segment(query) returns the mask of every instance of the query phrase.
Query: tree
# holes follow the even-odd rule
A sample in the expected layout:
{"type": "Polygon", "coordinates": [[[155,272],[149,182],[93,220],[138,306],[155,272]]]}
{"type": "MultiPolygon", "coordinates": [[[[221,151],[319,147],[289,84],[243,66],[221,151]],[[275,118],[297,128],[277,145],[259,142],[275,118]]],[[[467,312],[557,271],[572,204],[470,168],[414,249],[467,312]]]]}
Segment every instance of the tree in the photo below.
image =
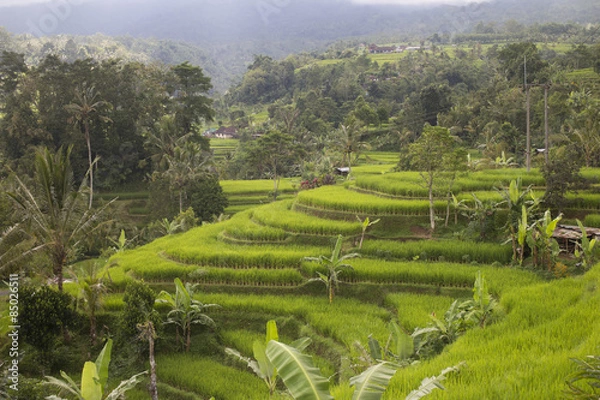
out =
{"type": "Polygon", "coordinates": [[[577,243],[577,247],[575,250],[575,255],[584,270],[590,269],[595,263],[598,256],[598,248],[596,248],[597,240],[595,237],[591,241],[588,237],[586,230],[581,221],[577,219],[577,224],[581,232],[581,241],[577,243]]]}
{"type": "Polygon", "coordinates": [[[94,164],[92,155],[90,131],[90,123],[94,115],[102,122],[112,121],[103,114],[104,109],[111,107],[110,103],[98,99],[99,95],[94,86],[86,86],[84,83],[83,87],[78,87],[75,92],[75,101],[64,108],[71,114],[70,122],[82,129],[85,137],[88,151],[89,173],[90,181],[89,190],[90,188],[89,204],[88,208],[92,209],[94,176],[93,172],[94,164]]]}
{"type": "Polygon", "coordinates": [[[155,328],[160,327],[162,322],[159,314],[154,308],[156,294],[153,289],[148,286],[148,284],[142,281],[135,280],[127,283],[123,298],[124,306],[119,318],[119,333],[122,342],[126,343],[136,338],[139,334],[138,325],[143,324],[148,320],[152,321],[155,328]]]}
{"type": "Polygon", "coordinates": [[[97,341],[97,326],[96,313],[102,306],[103,295],[108,291],[104,281],[106,269],[100,269],[98,262],[92,261],[87,261],[81,266],[77,270],[71,269],[70,274],[79,288],[78,301],[77,305],[82,308],[89,318],[90,328],[90,339],[93,347],[97,341]]]}
{"type": "MultiPolygon", "coordinates": [[[[77,398],[77,400],[116,400],[124,397],[126,392],[136,386],[143,378],[147,371],[137,374],[126,380],[121,382],[114,390],[109,393],[105,394],[108,378],[112,347],[112,338],[108,340],[95,362],[88,361],[84,365],[82,372],[81,384],[79,387],[65,372],[61,371],[62,380],[47,375],[45,384],[55,386],[69,393],[77,398]]],[[[45,398],[51,400],[63,400],[62,398],[54,395],[45,398]]]]}
{"type": "Polygon", "coordinates": [[[273,197],[276,201],[278,194],[278,185],[280,177],[294,168],[303,152],[300,146],[294,142],[293,136],[274,130],[249,143],[246,151],[249,164],[258,170],[268,173],[273,180],[273,197]]]}
{"type": "Polygon", "coordinates": [[[337,136],[335,143],[335,146],[340,150],[344,157],[348,168],[348,176],[350,176],[352,164],[359,156],[362,150],[369,148],[369,145],[365,142],[361,141],[361,136],[362,132],[356,121],[353,121],[346,125],[341,124],[337,136]]]}
{"type": "Polygon", "coordinates": [[[559,212],[563,212],[568,205],[568,201],[566,197],[567,192],[577,190],[585,185],[585,180],[580,174],[580,170],[584,162],[581,152],[581,148],[574,143],[552,149],[549,159],[549,162],[542,167],[541,171],[546,182],[546,190],[544,194],[543,201],[545,205],[559,212]]]}
{"type": "Polygon", "coordinates": [[[533,250],[533,265],[537,267],[546,267],[549,271],[553,268],[555,259],[558,255],[560,251],[558,243],[552,236],[556,227],[562,218],[562,213],[553,219],[550,210],[548,210],[544,213],[543,217],[534,223],[527,238],[528,245],[533,250]]]}
{"type": "Polygon", "coordinates": [[[184,208],[184,198],[186,195],[186,187],[191,183],[197,180],[202,179],[209,175],[209,167],[211,160],[210,155],[202,150],[197,144],[189,142],[182,147],[175,147],[173,156],[166,156],[168,167],[166,171],[162,174],[167,180],[175,191],[177,191],[179,200],[179,213],[183,212],[184,208]]]}
{"type": "Polygon", "coordinates": [[[175,108],[175,121],[183,135],[192,132],[194,124],[199,124],[205,121],[212,121],[214,117],[214,111],[212,108],[212,100],[204,95],[212,88],[210,78],[205,76],[201,68],[185,62],[171,68],[177,79],[171,90],[174,98],[175,108]]]}
{"type": "Polygon", "coordinates": [[[528,75],[527,83],[544,79],[543,72],[547,66],[547,62],[542,59],[536,45],[530,42],[523,42],[519,43],[512,43],[507,45],[498,52],[498,57],[505,74],[508,79],[516,82],[523,83],[524,71],[524,66],[526,61],[527,77],[528,75]]]}
{"type": "Polygon", "coordinates": [[[176,291],[174,295],[162,290],[157,297],[156,302],[168,304],[171,308],[167,316],[166,324],[174,324],[176,327],[177,342],[181,338],[185,338],[185,351],[189,352],[191,344],[191,328],[193,324],[199,324],[214,327],[216,323],[204,312],[212,308],[221,307],[216,304],[205,304],[193,298],[197,285],[192,285],[188,283],[184,285],[178,277],[174,280],[176,291]]]}
{"type": "Polygon", "coordinates": [[[70,158],[72,147],[65,149],[61,147],[56,154],[52,154],[48,149],[39,150],[36,154],[34,164],[35,171],[34,178],[34,187],[28,187],[16,174],[17,191],[8,194],[14,201],[19,214],[21,228],[38,241],[35,251],[44,251],[51,259],[54,273],[58,280],[58,288],[62,292],[63,282],[63,268],[74,255],[75,250],[85,236],[90,234],[100,226],[96,223],[105,210],[108,204],[98,210],[82,207],[86,199],[87,190],[84,180],[76,191],[73,187],[73,174],[71,169],[70,158]]]}
{"type": "Polygon", "coordinates": [[[326,286],[328,292],[330,305],[333,301],[335,290],[339,284],[339,275],[345,270],[352,269],[351,265],[345,263],[346,260],[353,258],[360,257],[359,253],[351,253],[341,256],[341,252],[343,240],[342,235],[339,235],[334,248],[330,257],[322,255],[318,257],[307,257],[303,259],[306,261],[317,262],[322,266],[326,268],[326,274],[317,271],[318,277],[316,280],[323,282],[326,286]]]}
{"type": "Polygon", "coordinates": [[[565,138],[567,142],[573,144],[582,151],[584,158],[586,167],[597,166],[600,162],[600,139],[597,133],[600,129],[600,116],[597,109],[600,108],[600,100],[594,97],[589,90],[580,90],[569,95],[568,103],[571,108],[571,114],[565,123],[565,138]]]}
{"type": "Polygon", "coordinates": [[[155,330],[153,322],[149,319],[142,324],[138,324],[138,329],[140,332],[139,338],[144,341],[148,341],[149,347],[150,380],[149,390],[151,395],[151,400],[158,400],[157,379],[156,371],[155,348],[155,342],[157,338],[156,330],[155,330]]]}
{"type": "Polygon", "coordinates": [[[447,128],[426,125],[422,134],[418,140],[409,146],[408,153],[411,167],[419,171],[421,177],[428,192],[428,196],[430,205],[430,225],[432,233],[435,229],[434,189],[438,179],[447,168],[449,164],[455,164],[455,154],[453,150],[457,144],[447,128]]]}

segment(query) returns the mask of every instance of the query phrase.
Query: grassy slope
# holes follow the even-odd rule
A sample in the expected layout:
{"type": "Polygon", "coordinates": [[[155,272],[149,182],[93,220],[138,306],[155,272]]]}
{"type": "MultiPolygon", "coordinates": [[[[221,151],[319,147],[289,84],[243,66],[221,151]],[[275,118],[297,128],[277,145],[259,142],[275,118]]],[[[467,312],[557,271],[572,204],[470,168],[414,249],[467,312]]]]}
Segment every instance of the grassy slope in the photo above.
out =
{"type": "MultiPolygon", "coordinates": [[[[352,343],[357,340],[364,342],[370,333],[385,341],[385,323],[394,314],[407,331],[427,323],[429,312],[440,316],[456,295],[433,295],[433,288],[460,288],[463,292],[471,285],[477,270],[483,270],[493,293],[500,296],[505,315],[501,321],[484,329],[472,330],[436,358],[399,372],[386,395],[387,399],[402,398],[425,377],[437,374],[446,367],[465,361],[467,365],[460,374],[447,380],[447,392],[438,391],[431,398],[470,399],[493,398],[560,398],[566,378],[574,366],[568,358],[600,353],[600,296],[598,289],[600,265],[584,276],[543,283],[532,273],[515,269],[478,265],[415,261],[385,261],[374,257],[351,261],[356,271],[343,277],[348,283],[342,285],[333,307],[328,305],[325,296],[311,297],[296,291],[284,296],[276,294],[227,294],[208,291],[199,297],[202,301],[218,303],[225,307],[213,316],[226,324],[225,342],[238,343],[248,351],[250,344],[239,341],[246,327],[235,327],[235,320],[243,315],[271,318],[293,318],[303,330],[310,327],[315,334],[348,354],[353,354],[352,343]],[[360,281],[383,289],[376,295],[369,295],[374,303],[368,304],[352,296],[361,292],[360,281]],[[410,286],[426,293],[420,294],[403,291],[410,286]],[[387,286],[377,286],[378,281],[387,286]]],[[[209,278],[234,284],[273,283],[287,279],[295,285],[314,275],[317,265],[299,262],[302,257],[329,253],[327,247],[303,246],[291,243],[284,245],[261,245],[259,241],[265,238],[285,239],[299,232],[333,235],[337,222],[306,216],[289,208],[289,200],[239,214],[228,221],[195,229],[185,234],[163,238],[141,248],[115,256],[121,265],[115,271],[122,280],[127,278],[126,272],[165,283],[177,276],[184,278],[200,266],[205,266],[209,278]],[[249,241],[247,245],[225,243],[220,235],[224,232],[233,232],[249,241]]],[[[337,206],[356,208],[358,197],[367,205],[387,208],[389,199],[353,192],[340,186],[304,192],[299,196],[320,201],[328,211],[337,206]]],[[[221,377],[201,385],[191,376],[176,384],[181,388],[204,395],[220,393],[221,377]]],[[[488,171],[488,174],[472,174],[463,186],[476,187],[485,182],[490,185],[508,171],[488,171]]],[[[258,187],[263,191],[271,182],[231,182],[224,185],[229,193],[246,193],[258,187]]],[[[225,362],[225,357],[205,361],[164,356],[161,360],[165,365],[225,362]]],[[[380,166],[365,166],[354,169],[358,176],[388,177],[372,169],[380,166]]],[[[400,244],[368,239],[364,246],[392,250],[400,244]]],[[[112,295],[107,303],[114,311],[122,305],[119,295],[112,295]]],[[[175,376],[170,372],[163,372],[163,379],[175,385],[175,376]]],[[[336,399],[350,399],[347,391],[339,389],[336,399]]],[[[528,178],[533,183],[539,183],[539,174],[535,173],[528,178]]],[[[392,209],[401,214],[400,202],[396,200],[392,209]]],[[[235,373],[235,369],[223,369],[223,377],[235,373]]],[[[396,181],[402,182],[402,177],[389,174],[396,181]]],[[[318,353],[323,350],[322,345],[314,350],[318,353]]],[[[249,337],[259,334],[253,329],[249,337]]]]}
{"type": "Polygon", "coordinates": [[[584,276],[534,285],[505,292],[501,302],[507,316],[500,322],[485,329],[472,330],[446,349],[442,355],[413,369],[402,371],[396,376],[385,397],[389,399],[402,398],[426,376],[437,374],[446,367],[466,361],[467,367],[458,375],[450,378],[445,385],[448,391],[433,393],[431,399],[556,399],[563,398],[562,392],[565,388],[565,379],[574,369],[574,364],[568,359],[600,353],[600,266],[596,266],[593,270],[584,276]]]}

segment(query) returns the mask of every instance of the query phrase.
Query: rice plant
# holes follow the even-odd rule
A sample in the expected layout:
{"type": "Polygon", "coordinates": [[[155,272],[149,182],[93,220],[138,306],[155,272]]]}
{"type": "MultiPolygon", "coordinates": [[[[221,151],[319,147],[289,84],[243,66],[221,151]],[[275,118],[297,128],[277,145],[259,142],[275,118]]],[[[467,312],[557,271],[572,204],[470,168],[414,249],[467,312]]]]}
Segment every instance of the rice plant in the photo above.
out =
{"type": "Polygon", "coordinates": [[[361,253],[371,256],[387,259],[391,258],[408,260],[419,259],[424,261],[429,260],[443,260],[451,262],[476,262],[486,264],[491,264],[495,262],[502,264],[509,264],[512,256],[512,251],[510,247],[499,244],[489,243],[481,243],[452,240],[438,240],[440,241],[429,240],[397,242],[378,240],[372,240],[364,243],[361,253]]]}
{"type": "Polygon", "coordinates": [[[360,234],[361,230],[361,224],[357,222],[352,222],[329,220],[308,215],[295,211],[291,210],[292,201],[283,201],[269,205],[257,208],[252,211],[252,219],[263,225],[282,229],[287,232],[316,235],[333,236],[340,234],[347,236],[360,234]]]}
{"type": "MultiPolygon", "coordinates": [[[[582,358],[589,354],[595,354],[600,338],[600,293],[595,289],[600,283],[600,270],[596,267],[581,279],[568,279],[524,287],[515,288],[504,293],[500,302],[506,313],[504,320],[484,329],[472,329],[436,358],[405,371],[392,382],[385,399],[403,398],[419,381],[422,376],[433,374],[442,367],[464,361],[469,365],[461,374],[459,379],[449,379],[445,385],[448,389],[443,395],[443,399],[480,399],[485,398],[520,399],[529,398],[559,399],[566,388],[566,381],[573,369],[570,358],[582,358]]],[[[491,284],[493,279],[486,274],[491,284]]]]}
{"type": "MultiPolygon", "coordinates": [[[[316,208],[327,209],[358,214],[365,214],[373,216],[388,215],[402,215],[417,216],[428,215],[429,211],[429,204],[427,200],[402,200],[382,198],[366,194],[348,190],[340,186],[326,186],[313,190],[300,192],[297,197],[297,200],[300,204],[316,208]]],[[[435,204],[436,211],[441,211],[445,210],[446,202],[438,200],[435,204]]]]}
{"type": "Polygon", "coordinates": [[[269,397],[269,390],[259,378],[248,372],[236,368],[225,366],[215,360],[185,355],[163,355],[157,357],[158,379],[169,384],[201,395],[206,398],[214,397],[225,400],[243,400],[269,397]]]}
{"type": "Polygon", "coordinates": [[[584,220],[584,226],[588,227],[599,228],[600,228],[600,214],[587,214],[584,220]]]}

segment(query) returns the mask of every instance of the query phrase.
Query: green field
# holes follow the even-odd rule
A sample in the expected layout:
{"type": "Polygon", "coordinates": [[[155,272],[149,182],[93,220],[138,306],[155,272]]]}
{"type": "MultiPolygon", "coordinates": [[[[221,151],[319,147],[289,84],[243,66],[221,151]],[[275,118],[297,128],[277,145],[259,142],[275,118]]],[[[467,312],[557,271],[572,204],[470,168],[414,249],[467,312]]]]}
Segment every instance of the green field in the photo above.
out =
{"type": "MultiPolygon", "coordinates": [[[[175,352],[166,345],[173,337],[173,327],[166,327],[157,354],[159,390],[166,399],[242,399],[269,398],[265,384],[243,365],[225,355],[223,347],[233,347],[251,357],[254,341],[263,337],[266,320],[276,319],[283,341],[289,342],[306,335],[314,342],[307,350],[322,373],[330,377],[336,400],[352,399],[347,379],[354,373],[347,367],[361,358],[359,343],[366,347],[369,335],[384,343],[388,340],[388,323],[394,320],[407,334],[430,324],[432,314],[440,320],[456,298],[462,301],[473,296],[473,283],[478,273],[484,274],[489,291],[501,306],[487,327],[470,329],[435,357],[425,359],[396,373],[383,398],[389,400],[403,398],[426,377],[435,375],[445,368],[465,362],[466,366],[445,381],[446,390],[432,393],[432,399],[532,398],[561,399],[565,381],[574,368],[571,358],[597,353],[600,340],[600,264],[584,274],[571,271],[559,280],[546,272],[511,264],[512,248],[501,243],[463,240],[452,235],[410,236],[427,225],[428,201],[424,200],[418,172],[388,172],[397,154],[369,152],[368,164],[353,168],[354,179],[340,184],[299,192],[294,180],[281,180],[282,201],[271,202],[272,181],[221,181],[233,207],[250,207],[225,221],[195,228],[185,233],[166,236],[142,247],[114,254],[111,259],[111,291],[104,300],[104,319],[119,314],[125,305],[122,292],[130,281],[142,279],[158,289],[172,290],[173,278],[200,284],[195,299],[222,306],[209,313],[218,327],[216,332],[194,327],[190,354],[175,352]],[[330,305],[323,285],[313,279],[327,270],[321,265],[304,258],[329,255],[337,234],[344,236],[343,253],[358,252],[360,257],[346,261],[354,268],[343,272],[330,305]],[[361,225],[356,216],[382,219],[369,230],[360,249],[361,225]]],[[[516,169],[469,172],[456,181],[456,197],[470,199],[474,190],[483,201],[502,201],[496,188],[519,176],[539,194],[545,183],[539,172],[516,169]]],[[[589,209],[586,225],[597,226],[600,197],[592,190],[569,194],[569,202],[579,215],[589,209]]],[[[141,386],[131,392],[131,399],[145,399],[145,391],[141,386]]],[[[122,193],[130,201],[138,201],[148,194],[122,193]]],[[[447,203],[440,200],[435,203],[436,213],[443,215],[447,203]]],[[[465,228],[467,221],[461,218],[448,231],[465,228]]],[[[66,283],[66,291],[75,294],[77,289],[73,283],[66,283]]],[[[596,176],[600,171],[586,168],[585,176],[596,176]]]]}

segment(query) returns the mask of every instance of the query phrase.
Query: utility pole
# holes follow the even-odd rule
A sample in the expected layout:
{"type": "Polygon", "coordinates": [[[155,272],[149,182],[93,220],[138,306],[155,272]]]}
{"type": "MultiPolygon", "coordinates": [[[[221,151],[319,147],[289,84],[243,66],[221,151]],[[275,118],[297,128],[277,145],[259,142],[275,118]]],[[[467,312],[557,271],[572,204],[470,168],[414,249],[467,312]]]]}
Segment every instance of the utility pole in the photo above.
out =
{"type": "Polygon", "coordinates": [[[526,93],[526,164],[527,172],[530,172],[531,164],[531,146],[530,123],[530,99],[529,86],[527,83],[527,59],[525,54],[524,59],[524,86],[526,93]]]}
{"type": "Polygon", "coordinates": [[[550,149],[549,138],[549,130],[548,111],[549,113],[548,106],[548,97],[549,85],[548,83],[544,85],[545,92],[544,93],[544,115],[545,121],[544,119],[545,125],[545,149],[544,153],[545,157],[545,163],[547,167],[549,160],[549,153],[550,149]]]}

